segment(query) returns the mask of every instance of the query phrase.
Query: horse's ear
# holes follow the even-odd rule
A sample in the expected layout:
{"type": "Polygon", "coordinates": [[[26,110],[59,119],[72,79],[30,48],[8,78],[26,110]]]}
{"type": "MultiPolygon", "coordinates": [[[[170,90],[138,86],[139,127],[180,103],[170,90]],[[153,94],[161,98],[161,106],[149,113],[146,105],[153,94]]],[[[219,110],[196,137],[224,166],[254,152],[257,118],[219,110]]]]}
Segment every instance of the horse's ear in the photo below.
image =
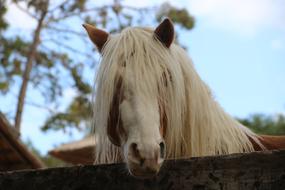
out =
{"type": "Polygon", "coordinates": [[[154,32],[159,41],[164,44],[168,49],[173,41],[174,37],[174,27],[171,20],[169,18],[165,18],[162,23],[161,22],[157,28],[156,28],[154,32]]]}
{"type": "Polygon", "coordinates": [[[101,52],[102,49],[108,38],[109,34],[106,32],[102,30],[98,29],[95,27],[89,24],[83,24],[83,26],[86,30],[89,36],[89,37],[93,43],[97,46],[98,50],[101,52]]]}

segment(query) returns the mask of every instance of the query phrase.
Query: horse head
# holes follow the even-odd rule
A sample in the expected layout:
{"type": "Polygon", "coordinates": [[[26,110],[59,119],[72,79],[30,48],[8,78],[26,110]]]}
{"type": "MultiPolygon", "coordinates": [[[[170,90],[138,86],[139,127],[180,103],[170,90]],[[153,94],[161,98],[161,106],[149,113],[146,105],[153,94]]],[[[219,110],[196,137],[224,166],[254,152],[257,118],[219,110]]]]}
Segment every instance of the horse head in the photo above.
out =
{"type": "MultiPolygon", "coordinates": [[[[144,43],[136,42],[134,34],[131,29],[127,29],[122,37],[118,37],[122,34],[113,35],[88,24],[83,25],[92,41],[101,53],[102,57],[101,64],[105,64],[104,69],[100,69],[105,73],[101,75],[99,81],[110,81],[107,85],[101,84],[103,82],[97,82],[101,91],[108,91],[107,86],[111,84],[112,97],[110,98],[108,108],[109,108],[105,123],[105,131],[110,142],[114,145],[122,149],[124,159],[131,174],[140,177],[148,177],[153,176],[158,173],[166,155],[166,147],[164,139],[166,133],[167,123],[166,108],[163,96],[167,93],[167,88],[171,88],[171,74],[163,62],[163,55],[157,55],[156,49],[162,48],[165,54],[169,51],[174,38],[174,30],[172,22],[166,18],[157,28],[149,33],[149,29],[136,28],[132,30],[141,30],[142,36],[145,36],[145,41],[149,40],[153,43],[144,43]],[[149,46],[147,44],[156,44],[157,47],[149,46]],[[127,41],[133,39],[129,45],[127,41]],[[119,42],[118,38],[123,42],[119,42]]],[[[101,98],[100,101],[108,101],[101,98]]]]}

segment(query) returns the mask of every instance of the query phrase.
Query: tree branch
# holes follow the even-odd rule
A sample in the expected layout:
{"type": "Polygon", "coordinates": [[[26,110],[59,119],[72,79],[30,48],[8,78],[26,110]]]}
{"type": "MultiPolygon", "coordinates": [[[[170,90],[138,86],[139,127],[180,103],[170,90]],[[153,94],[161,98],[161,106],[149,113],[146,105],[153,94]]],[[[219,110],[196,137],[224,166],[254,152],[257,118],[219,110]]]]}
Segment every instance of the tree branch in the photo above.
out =
{"type": "Polygon", "coordinates": [[[51,41],[57,45],[65,48],[74,53],[75,53],[85,56],[91,57],[94,56],[90,54],[85,52],[80,51],[61,42],[56,40],[57,39],[49,39],[49,41],[51,41]]]}
{"type": "Polygon", "coordinates": [[[51,26],[47,26],[46,29],[51,30],[53,30],[59,32],[68,33],[76,35],[82,37],[86,37],[88,36],[84,33],[81,33],[76,31],[67,29],[59,28],[51,26]]]}
{"type": "Polygon", "coordinates": [[[96,7],[84,10],[85,11],[76,12],[72,12],[68,14],[61,16],[60,16],[57,18],[50,18],[48,22],[50,23],[52,22],[56,22],[72,17],[84,14],[85,13],[94,11],[98,11],[104,8],[109,8],[113,6],[110,5],[106,5],[101,7],[96,7]]]}
{"type": "Polygon", "coordinates": [[[51,108],[48,107],[34,102],[26,101],[25,102],[25,103],[31,106],[32,106],[46,110],[52,114],[55,114],[57,112],[51,108]]]}
{"type": "Polygon", "coordinates": [[[158,8],[156,6],[150,7],[145,7],[139,8],[126,5],[122,5],[123,8],[139,12],[143,12],[152,10],[156,10],[158,8]]]}
{"type": "Polygon", "coordinates": [[[64,1],[56,6],[50,10],[48,10],[48,13],[52,13],[68,2],[70,0],[64,0],[64,1]]]}
{"type": "Polygon", "coordinates": [[[14,3],[18,9],[25,13],[29,16],[35,19],[35,20],[39,20],[39,18],[37,18],[37,16],[33,14],[26,9],[20,6],[18,3],[14,2],[14,3]]]}

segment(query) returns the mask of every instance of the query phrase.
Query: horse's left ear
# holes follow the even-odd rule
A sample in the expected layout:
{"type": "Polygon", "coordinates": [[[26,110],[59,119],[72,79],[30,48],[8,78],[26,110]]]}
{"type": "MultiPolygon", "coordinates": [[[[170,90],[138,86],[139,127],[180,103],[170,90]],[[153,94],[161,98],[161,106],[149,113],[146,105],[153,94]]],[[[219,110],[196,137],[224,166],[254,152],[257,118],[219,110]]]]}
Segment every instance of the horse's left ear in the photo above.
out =
{"type": "Polygon", "coordinates": [[[164,44],[168,49],[173,41],[174,37],[174,27],[171,20],[169,18],[165,18],[162,23],[161,22],[157,28],[156,28],[154,32],[159,41],[164,44]]]}
{"type": "Polygon", "coordinates": [[[97,46],[98,50],[101,52],[102,49],[104,45],[107,41],[109,34],[106,32],[102,30],[98,29],[95,27],[89,24],[83,24],[83,26],[86,30],[89,36],[89,37],[93,43],[97,46]]]}

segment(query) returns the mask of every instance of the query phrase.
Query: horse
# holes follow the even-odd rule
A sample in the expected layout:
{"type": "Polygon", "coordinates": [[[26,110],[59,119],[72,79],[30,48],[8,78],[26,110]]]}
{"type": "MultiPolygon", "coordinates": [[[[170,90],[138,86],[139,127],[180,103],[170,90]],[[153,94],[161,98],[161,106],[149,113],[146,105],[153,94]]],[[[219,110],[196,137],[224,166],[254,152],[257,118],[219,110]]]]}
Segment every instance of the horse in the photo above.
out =
{"type": "Polygon", "coordinates": [[[112,35],[89,24],[83,24],[91,41],[95,44],[100,53],[100,64],[95,80],[93,102],[93,124],[95,128],[96,146],[95,164],[125,162],[130,174],[137,177],[146,178],[155,176],[159,171],[165,159],[173,159],[247,152],[285,148],[285,137],[257,135],[225,112],[219,104],[213,97],[210,89],[202,80],[196,71],[191,60],[186,51],[174,42],[175,35],[173,23],[166,17],[154,30],[146,27],[130,27],[123,29],[121,33],[112,35]]]}

